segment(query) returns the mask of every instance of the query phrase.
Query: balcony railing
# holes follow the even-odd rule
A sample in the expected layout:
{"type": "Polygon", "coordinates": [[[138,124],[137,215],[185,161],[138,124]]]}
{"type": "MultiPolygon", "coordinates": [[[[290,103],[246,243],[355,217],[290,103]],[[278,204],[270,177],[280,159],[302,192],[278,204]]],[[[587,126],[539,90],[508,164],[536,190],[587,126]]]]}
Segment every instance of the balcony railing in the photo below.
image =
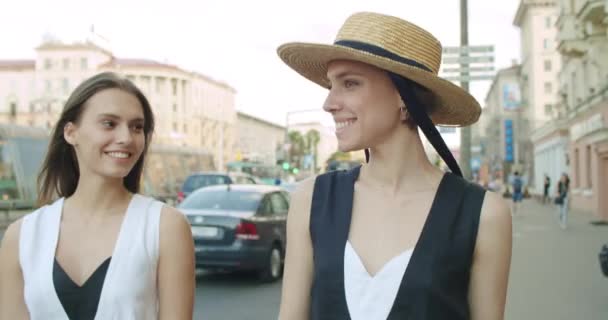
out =
{"type": "Polygon", "coordinates": [[[580,24],[575,15],[565,15],[560,18],[559,31],[557,36],[558,46],[558,50],[562,55],[569,56],[583,56],[587,49],[587,46],[584,42],[584,34],[580,24]]]}
{"type": "Polygon", "coordinates": [[[608,85],[606,85],[596,93],[590,95],[579,103],[569,110],[568,118],[572,119],[582,112],[586,111],[602,101],[608,101],[608,85]]]}
{"type": "Polygon", "coordinates": [[[595,23],[599,24],[603,23],[607,15],[606,6],[608,1],[604,0],[577,0],[575,1],[577,17],[582,21],[595,23]]]}

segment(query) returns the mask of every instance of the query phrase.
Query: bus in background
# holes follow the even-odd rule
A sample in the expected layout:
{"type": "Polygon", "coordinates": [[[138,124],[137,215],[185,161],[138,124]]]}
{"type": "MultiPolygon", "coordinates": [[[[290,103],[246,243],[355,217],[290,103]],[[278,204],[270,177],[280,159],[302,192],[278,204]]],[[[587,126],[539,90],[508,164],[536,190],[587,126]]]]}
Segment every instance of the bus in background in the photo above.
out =
{"type": "Polygon", "coordinates": [[[0,209],[23,209],[34,208],[37,196],[37,176],[47,150],[49,131],[41,128],[33,128],[7,124],[0,124],[0,209]]]}

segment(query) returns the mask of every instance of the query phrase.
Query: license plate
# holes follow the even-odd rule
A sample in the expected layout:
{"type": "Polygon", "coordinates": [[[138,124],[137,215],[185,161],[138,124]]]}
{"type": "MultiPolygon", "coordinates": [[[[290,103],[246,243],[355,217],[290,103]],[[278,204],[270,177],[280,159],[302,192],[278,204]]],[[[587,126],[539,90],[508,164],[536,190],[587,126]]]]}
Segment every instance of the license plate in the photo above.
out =
{"type": "Polygon", "coordinates": [[[192,233],[194,237],[205,238],[214,238],[218,236],[219,234],[219,229],[215,227],[214,227],[193,226],[195,227],[192,227],[192,233]]]}

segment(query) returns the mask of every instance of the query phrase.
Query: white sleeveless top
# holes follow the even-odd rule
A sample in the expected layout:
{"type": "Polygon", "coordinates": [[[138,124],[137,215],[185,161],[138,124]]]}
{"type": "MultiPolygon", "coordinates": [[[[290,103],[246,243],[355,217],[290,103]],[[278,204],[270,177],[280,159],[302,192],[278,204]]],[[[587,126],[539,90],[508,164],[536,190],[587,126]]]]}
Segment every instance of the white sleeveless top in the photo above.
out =
{"type": "Polygon", "coordinates": [[[403,277],[412,255],[414,249],[409,249],[394,257],[385,264],[380,271],[372,277],[365,268],[360,258],[349,241],[347,241],[344,254],[344,280],[346,300],[349,313],[352,320],[383,320],[387,319],[396,298],[403,277]]]}
{"type": "MultiPolygon", "coordinates": [[[[157,266],[159,254],[159,237],[160,215],[163,204],[150,198],[135,194],[132,198],[123,220],[104,282],[95,319],[117,319],[123,320],[158,319],[157,266]]],[[[61,217],[64,199],[62,198],[52,204],[41,208],[23,218],[19,242],[19,258],[24,280],[24,298],[31,320],[43,320],[68,319],[54,288],[53,277],[53,268],[59,233],[61,217]]]]}

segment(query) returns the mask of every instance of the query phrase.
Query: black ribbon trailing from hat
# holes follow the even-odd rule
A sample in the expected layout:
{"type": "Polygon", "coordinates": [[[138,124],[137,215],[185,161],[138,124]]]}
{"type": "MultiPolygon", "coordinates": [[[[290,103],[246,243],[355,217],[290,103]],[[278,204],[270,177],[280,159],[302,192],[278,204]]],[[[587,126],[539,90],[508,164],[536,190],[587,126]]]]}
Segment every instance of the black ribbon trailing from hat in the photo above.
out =
{"type": "MultiPolygon", "coordinates": [[[[414,121],[449,168],[453,173],[462,177],[462,173],[460,167],[427,113],[425,107],[416,95],[415,90],[419,88],[426,90],[419,84],[398,74],[388,71],[389,76],[394,84],[407,108],[408,112],[414,121]]],[[[414,60],[405,58],[391,52],[383,48],[373,45],[356,41],[342,40],[334,42],[335,44],[370,53],[429,72],[432,72],[428,67],[414,60]]],[[[366,161],[369,161],[370,156],[369,149],[365,150],[366,161]]]]}

